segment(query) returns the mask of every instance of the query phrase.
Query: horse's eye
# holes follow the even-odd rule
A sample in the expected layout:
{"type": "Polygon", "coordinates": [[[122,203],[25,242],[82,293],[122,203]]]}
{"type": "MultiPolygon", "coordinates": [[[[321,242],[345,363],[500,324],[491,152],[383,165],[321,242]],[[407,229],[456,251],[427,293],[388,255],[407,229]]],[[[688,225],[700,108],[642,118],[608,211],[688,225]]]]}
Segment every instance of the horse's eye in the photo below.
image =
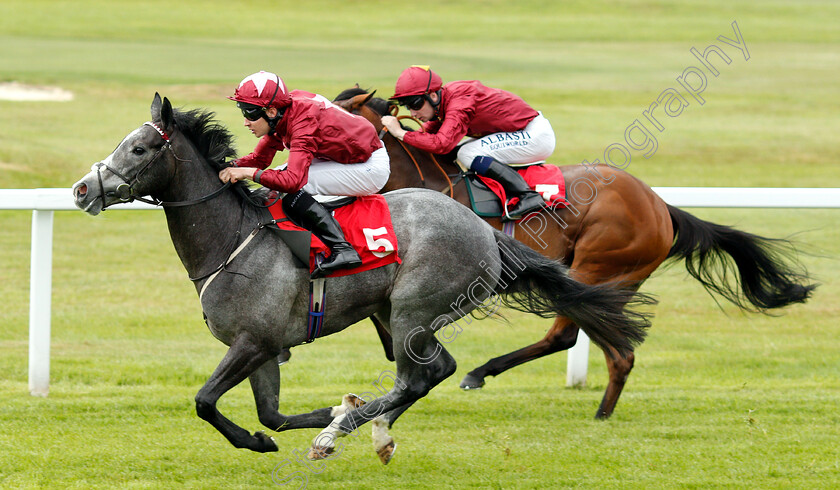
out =
{"type": "Polygon", "coordinates": [[[139,155],[143,155],[146,151],[144,148],[140,147],[135,147],[132,149],[132,153],[139,156],[139,155]]]}

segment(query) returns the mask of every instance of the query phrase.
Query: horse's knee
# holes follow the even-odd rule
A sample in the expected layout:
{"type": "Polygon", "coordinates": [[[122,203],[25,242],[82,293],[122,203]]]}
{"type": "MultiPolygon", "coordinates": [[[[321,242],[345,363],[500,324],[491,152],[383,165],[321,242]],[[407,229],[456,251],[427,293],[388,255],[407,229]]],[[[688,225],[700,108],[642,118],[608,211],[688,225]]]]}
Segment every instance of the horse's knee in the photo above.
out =
{"type": "Polygon", "coordinates": [[[214,414],[216,410],[215,408],[215,404],[207,401],[197,396],[195,400],[196,406],[196,412],[199,417],[204,420],[209,420],[214,414]]]}
{"type": "Polygon", "coordinates": [[[635,357],[633,352],[630,352],[623,357],[618,358],[617,361],[625,372],[629,373],[634,366],[635,357]]]}
{"type": "Polygon", "coordinates": [[[551,347],[551,348],[557,351],[569,349],[575,345],[577,341],[579,330],[578,328],[566,328],[547,338],[551,347]]]}
{"type": "Polygon", "coordinates": [[[578,336],[579,328],[569,320],[563,317],[558,317],[553,325],[546,334],[543,340],[545,343],[547,350],[546,354],[557,352],[571,348],[576,344],[578,336]]]}

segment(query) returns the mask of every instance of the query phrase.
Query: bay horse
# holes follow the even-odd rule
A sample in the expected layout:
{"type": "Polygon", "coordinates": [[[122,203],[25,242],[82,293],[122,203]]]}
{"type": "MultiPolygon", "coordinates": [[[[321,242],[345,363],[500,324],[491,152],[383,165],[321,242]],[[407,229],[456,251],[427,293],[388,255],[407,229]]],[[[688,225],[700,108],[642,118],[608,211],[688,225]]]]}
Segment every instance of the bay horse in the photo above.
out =
{"type": "MultiPolygon", "coordinates": [[[[702,220],[663,201],[648,185],[625,171],[606,165],[578,165],[560,166],[566,183],[587,190],[568,194],[569,205],[564,208],[549,208],[518,222],[516,237],[531,248],[568,266],[572,277],[586,284],[607,284],[635,291],[665,260],[684,261],[687,271],[709,291],[716,293],[745,311],[764,312],[807,300],[816,286],[796,259],[793,244],[786,240],[766,238],[702,220]]],[[[401,142],[382,129],[381,117],[391,112],[391,104],[358,86],[341,92],[334,102],[352,113],[363,115],[379,130],[391,158],[391,177],[381,192],[404,188],[427,188],[443,192],[466,206],[471,204],[460,168],[455,161],[456,150],[448,155],[434,155],[401,142]]],[[[574,346],[580,329],[573,319],[559,315],[542,340],[489,361],[468,373],[460,384],[464,390],[484,387],[486,376],[496,376],[516,366],[574,346]]],[[[607,418],[612,414],[634,364],[634,352],[620,355],[604,350],[610,379],[595,417],[607,418]]],[[[502,228],[501,218],[486,218],[497,230],[502,228]]]]}
{"type": "MultiPolygon", "coordinates": [[[[309,457],[323,458],[336,452],[335,440],[371,420],[389,427],[402,413],[456,370],[456,362],[436,337],[435,332],[477,308],[502,305],[548,317],[562,314],[571,318],[602,347],[625,356],[641,341],[649,322],[645,314],[633,312],[627,306],[651,302],[642,294],[579,283],[569,277],[567,268],[495,230],[465,208],[436,191],[409,189],[386,194],[401,262],[347,276],[327,278],[323,335],[334,334],[365,318],[375,316],[388,330],[395,344],[396,379],[390,392],[366,404],[323,408],[305,414],[283,415],[278,411],[280,378],[277,356],[283,349],[307,342],[310,272],[298,266],[294,254],[252,201],[257,194],[242,184],[221,184],[218,173],[234,155],[231,133],[213,119],[213,112],[174,110],[169,101],[156,94],[151,106],[152,120],[129,133],[111,154],[72,187],[76,205],[93,216],[113,205],[138,199],[163,206],[173,245],[196,289],[209,331],[230,349],[195,398],[197,415],[212,425],[236,447],[261,452],[278,451],[275,441],[262,432],[250,433],[222,415],[216,408],[218,398],[247,378],[251,383],[260,422],[273,431],[307,428],[323,429],[313,442],[309,457]]],[[[376,448],[385,463],[394,452],[393,438],[381,437],[376,448]]]]}

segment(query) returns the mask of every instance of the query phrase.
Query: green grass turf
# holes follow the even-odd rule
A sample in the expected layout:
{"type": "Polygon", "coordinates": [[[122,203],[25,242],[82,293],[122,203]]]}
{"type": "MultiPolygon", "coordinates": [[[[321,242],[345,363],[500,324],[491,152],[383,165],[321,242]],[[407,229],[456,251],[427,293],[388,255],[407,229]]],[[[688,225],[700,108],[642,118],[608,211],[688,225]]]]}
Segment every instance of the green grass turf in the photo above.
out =
{"type": "MultiPolygon", "coordinates": [[[[837,450],[840,349],[838,325],[838,218],[835,210],[691,210],[700,217],[768,236],[793,236],[812,254],[803,260],[822,285],[811,302],[776,317],[745,315],[728,305],[721,308],[677,266],[657,272],[643,289],[659,297],[653,328],[611,421],[592,420],[607,380],[601,353],[593,347],[587,388],[565,389],[565,352],[532,362],[488,381],[485,390],[462,394],[456,384],[467,371],[490,358],[541,338],[549,322],[510,312],[510,324],[488,321],[470,324],[449,347],[459,362],[458,372],[419,402],[393,428],[399,448],[392,464],[383,468],[374,456],[367,433],[345,439],[341,458],[310,467],[295,460],[315,435],[314,430],[275,434],[281,452],[264,456],[236,449],[194,414],[193,397],[226,350],[204,327],[194,291],[173,250],[160,212],[112,211],[95,218],[72,212],[56,213],[53,281],[51,390],[48,399],[30,397],[27,388],[27,355],[30,212],[0,212],[0,488],[263,488],[298,470],[310,488],[629,488],[834,488],[840,483],[840,456],[837,450]]],[[[263,68],[280,73],[290,86],[333,96],[356,82],[389,97],[397,74],[410,63],[428,63],[447,80],[474,78],[518,93],[550,118],[558,138],[554,164],[596,160],[668,87],[679,90],[691,104],[676,118],[662,118],[666,130],[654,133],[659,147],[651,159],[634,150],[628,170],[654,186],[840,187],[838,62],[840,33],[834,26],[840,7],[836,2],[730,1],[493,2],[226,2],[10,1],[0,2],[0,79],[64,87],[77,95],[71,103],[0,101],[0,188],[68,187],[145,119],[155,90],[169,97],[176,106],[211,108],[235,133],[241,154],[255,144],[227,96],[243,76],[263,68]],[[699,65],[688,49],[720,45],[733,60],[708,81],[701,106],[675,80],[687,67],[699,65]],[[749,60],[716,37],[734,37],[731,22],[736,20],[750,52],[749,60]]],[[[374,391],[372,383],[388,365],[370,325],[365,321],[340,334],[294,350],[293,362],[282,369],[281,411],[297,413],[337,403],[342,393],[374,391]]],[[[241,385],[222,398],[218,408],[250,431],[260,430],[249,388],[241,385]]]]}

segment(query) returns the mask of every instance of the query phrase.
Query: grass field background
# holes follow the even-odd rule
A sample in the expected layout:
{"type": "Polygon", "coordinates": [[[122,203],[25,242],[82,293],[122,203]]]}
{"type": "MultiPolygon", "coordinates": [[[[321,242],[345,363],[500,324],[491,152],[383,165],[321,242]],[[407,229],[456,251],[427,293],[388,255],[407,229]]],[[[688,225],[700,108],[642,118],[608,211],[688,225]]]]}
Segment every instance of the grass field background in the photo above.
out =
{"type": "MultiPolygon", "coordinates": [[[[153,211],[110,211],[94,218],[75,212],[58,212],[55,220],[51,385],[49,398],[30,397],[27,387],[27,363],[30,212],[0,210],[0,487],[89,488],[265,488],[276,478],[298,470],[310,488],[626,488],[630,487],[835,488],[840,484],[840,320],[837,210],[710,210],[694,209],[699,217],[767,236],[794,237],[810,255],[802,259],[822,285],[809,304],[794,307],[777,317],[745,315],[725,304],[720,308],[678,265],[656,273],[643,289],[659,297],[654,324],[612,420],[592,420],[607,380],[601,352],[592,348],[588,386],[565,390],[565,352],[525,365],[489,381],[484,391],[463,393],[456,385],[466,372],[488,359],[541,338],[550,322],[511,312],[508,324],[490,321],[471,324],[451,346],[460,370],[403,416],[392,432],[399,446],[393,463],[382,468],[363,429],[360,438],[347,437],[341,458],[310,467],[296,460],[316,431],[275,434],[281,452],[263,455],[236,449],[194,413],[193,397],[226,351],[205,328],[194,291],[170,244],[162,214],[153,211]]],[[[474,79],[518,93],[551,120],[559,141],[552,162],[566,165],[596,159],[668,88],[679,90],[690,104],[677,118],[661,118],[666,130],[654,133],[659,149],[648,159],[635,150],[627,170],[654,186],[840,187],[839,145],[840,4],[832,1],[658,1],[432,1],[414,5],[394,2],[224,2],[8,1],[0,2],[0,80],[59,86],[76,94],[73,102],[0,102],[0,188],[68,187],[149,116],[148,107],[156,90],[184,108],[211,108],[235,133],[240,154],[256,144],[227,97],[242,77],[261,69],[280,72],[289,86],[332,96],[356,83],[390,97],[397,74],[410,63],[430,64],[445,80],[474,79]],[[703,50],[714,43],[731,57],[708,82],[700,105],[675,80],[687,67],[700,65],[689,49],[703,50]],[[732,23],[737,21],[750,58],[716,38],[734,38],[732,23]]],[[[363,322],[340,334],[294,349],[292,363],[282,368],[281,411],[290,415],[337,403],[343,393],[373,391],[372,383],[388,365],[369,322],[363,322]]],[[[251,431],[260,430],[249,388],[241,385],[220,400],[219,410],[251,431]]]]}

